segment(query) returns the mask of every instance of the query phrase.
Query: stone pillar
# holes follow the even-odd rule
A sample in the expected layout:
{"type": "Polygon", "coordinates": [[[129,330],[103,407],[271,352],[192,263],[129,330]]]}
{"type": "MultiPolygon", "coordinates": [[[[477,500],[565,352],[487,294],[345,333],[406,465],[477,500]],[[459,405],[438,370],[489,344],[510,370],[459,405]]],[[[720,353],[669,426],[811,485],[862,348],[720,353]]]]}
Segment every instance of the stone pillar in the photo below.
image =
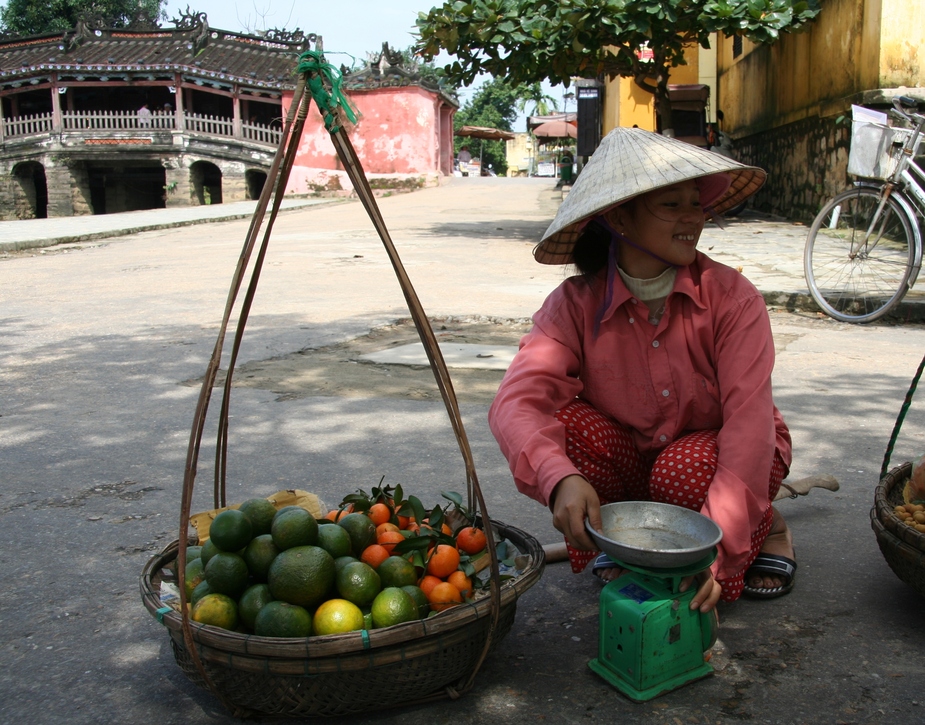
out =
{"type": "Polygon", "coordinates": [[[235,88],[233,99],[233,137],[237,139],[242,139],[241,114],[241,103],[238,90],[235,88]]]}
{"type": "Polygon", "coordinates": [[[63,129],[62,111],[61,106],[57,74],[52,74],[51,81],[51,86],[50,90],[52,98],[52,125],[55,132],[60,133],[63,129]]]}
{"type": "Polygon", "coordinates": [[[69,167],[63,164],[59,165],[49,161],[44,165],[48,194],[48,201],[47,212],[48,218],[74,216],[75,212],[72,193],[72,186],[73,180],[69,167]]]}
{"type": "Polygon", "coordinates": [[[89,174],[85,162],[74,162],[69,167],[71,178],[72,206],[74,215],[91,215],[95,212],[92,207],[89,178],[89,174]]]}
{"type": "Polygon", "coordinates": [[[186,130],[185,121],[185,108],[182,85],[181,86],[182,79],[181,75],[176,73],[174,83],[175,95],[176,130],[182,132],[186,130]]]}
{"type": "Polygon", "coordinates": [[[191,194],[189,169],[185,167],[182,163],[166,165],[165,172],[165,177],[166,193],[165,204],[167,208],[182,207],[187,207],[191,205],[191,194]]]}
{"type": "Polygon", "coordinates": [[[235,162],[225,162],[220,164],[222,175],[222,194],[223,202],[226,203],[247,200],[247,195],[245,173],[245,169],[243,164],[235,162]]]}

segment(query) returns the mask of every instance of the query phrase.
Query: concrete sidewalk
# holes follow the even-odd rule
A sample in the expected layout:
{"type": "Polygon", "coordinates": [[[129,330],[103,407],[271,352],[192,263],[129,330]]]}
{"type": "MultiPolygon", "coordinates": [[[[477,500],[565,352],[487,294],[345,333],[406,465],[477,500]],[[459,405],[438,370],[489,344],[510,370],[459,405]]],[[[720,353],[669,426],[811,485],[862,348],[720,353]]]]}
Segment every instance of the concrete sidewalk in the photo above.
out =
{"type": "MultiPolygon", "coordinates": [[[[742,270],[763,294],[769,306],[802,311],[819,311],[809,294],[804,275],[802,262],[808,227],[804,224],[748,211],[741,216],[724,220],[724,230],[708,223],[699,248],[718,261],[742,270]]],[[[199,206],[63,218],[8,221],[0,223],[0,253],[44,248],[129,235],[140,232],[250,218],[256,207],[255,200],[210,206],[199,206]]],[[[925,322],[925,283],[921,279],[890,317],[910,322],[925,322]]],[[[294,211],[316,206],[356,202],[355,198],[347,199],[325,198],[286,198],[280,211],[294,211]]]]}
{"type": "MultiPolygon", "coordinates": [[[[256,209],[257,201],[243,201],[224,204],[146,210],[111,214],[8,221],[0,222],[0,253],[42,248],[64,244],[102,239],[148,231],[214,222],[250,218],[256,209]]],[[[279,211],[291,211],[313,206],[341,203],[343,199],[321,198],[288,198],[283,200],[279,211]]]]}

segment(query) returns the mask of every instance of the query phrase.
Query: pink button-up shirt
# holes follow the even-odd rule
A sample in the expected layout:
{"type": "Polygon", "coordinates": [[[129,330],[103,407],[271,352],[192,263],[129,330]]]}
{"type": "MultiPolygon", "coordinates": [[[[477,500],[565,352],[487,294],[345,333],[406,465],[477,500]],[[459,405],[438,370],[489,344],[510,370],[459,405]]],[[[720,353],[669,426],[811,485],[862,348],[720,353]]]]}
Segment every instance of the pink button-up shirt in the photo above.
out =
{"type": "Polygon", "coordinates": [[[688,431],[718,429],[718,468],[701,511],[721,526],[724,536],[714,571],[720,578],[729,578],[743,570],[752,537],[769,503],[768,483],[775,449],[789,468],[792,454],[789,432],[772,399],[773,342],[768,314],[761,294],[740,273],[699,253],[691,265],[680,269],[658,326],[648,323],[648,307],[632,296],[618,275],[613,282],[613,300],[603,316],[597,338],[593,334],[595,315],[603,298],[603,274],[590,283],[583,277],[571,277],[551,293],[534,317],[534,328],[522,339],[519,351],[506,374],[489,413],[489,425],[510,464],[518,490],[547,505],[555,484],[578,471],[566,455],[564,429],[553,413],[578,396],[629,429],[640,452],[650,458],[688,431]]]}

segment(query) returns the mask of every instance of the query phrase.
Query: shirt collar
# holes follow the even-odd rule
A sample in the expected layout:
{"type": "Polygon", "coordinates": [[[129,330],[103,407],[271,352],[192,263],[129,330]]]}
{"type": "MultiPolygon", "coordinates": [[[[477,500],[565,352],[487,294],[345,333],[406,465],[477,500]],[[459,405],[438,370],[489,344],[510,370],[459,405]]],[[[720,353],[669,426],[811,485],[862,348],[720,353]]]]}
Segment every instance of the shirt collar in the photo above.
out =
{"type": "MultiPolygon", "coordinates": [[[[686,295],[701,311],[706,309],[700,290],[700,259],[703,253],[697,252],[697,258],[689,265],[678,268],[674,286],[668,297],[669,301],[672,296],[679,294],[686,295]]],[[[618,273],[614,279],[613,292],[613,299],[601,319],[602,323],[611,318],[617,309],[635,297],[628,289],[618,273]]],[[[606,272],[600,278],[602,284],[606,286],[606,272]]]]}

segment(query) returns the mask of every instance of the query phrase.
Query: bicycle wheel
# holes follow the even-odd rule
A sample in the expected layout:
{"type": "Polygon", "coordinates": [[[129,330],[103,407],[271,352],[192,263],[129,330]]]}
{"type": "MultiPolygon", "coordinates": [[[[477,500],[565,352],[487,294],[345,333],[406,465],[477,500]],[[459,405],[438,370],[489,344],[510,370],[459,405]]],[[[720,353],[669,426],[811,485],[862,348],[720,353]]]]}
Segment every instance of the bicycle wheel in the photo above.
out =
{"type": "Polygon", "coordinates": [[[837,320],[856,323],[873,321],[881,317],[900,302],[907,290],[914,263],[914,234],[905,210],[892,197],[888,199],[879,216],[875,219],[880,203],[879,189],[872,187],[858,187],[839,194],[826,204],[816,217],[809,232],[804,253],[804,273],[812,297],[825,313],[837,320]]]}

